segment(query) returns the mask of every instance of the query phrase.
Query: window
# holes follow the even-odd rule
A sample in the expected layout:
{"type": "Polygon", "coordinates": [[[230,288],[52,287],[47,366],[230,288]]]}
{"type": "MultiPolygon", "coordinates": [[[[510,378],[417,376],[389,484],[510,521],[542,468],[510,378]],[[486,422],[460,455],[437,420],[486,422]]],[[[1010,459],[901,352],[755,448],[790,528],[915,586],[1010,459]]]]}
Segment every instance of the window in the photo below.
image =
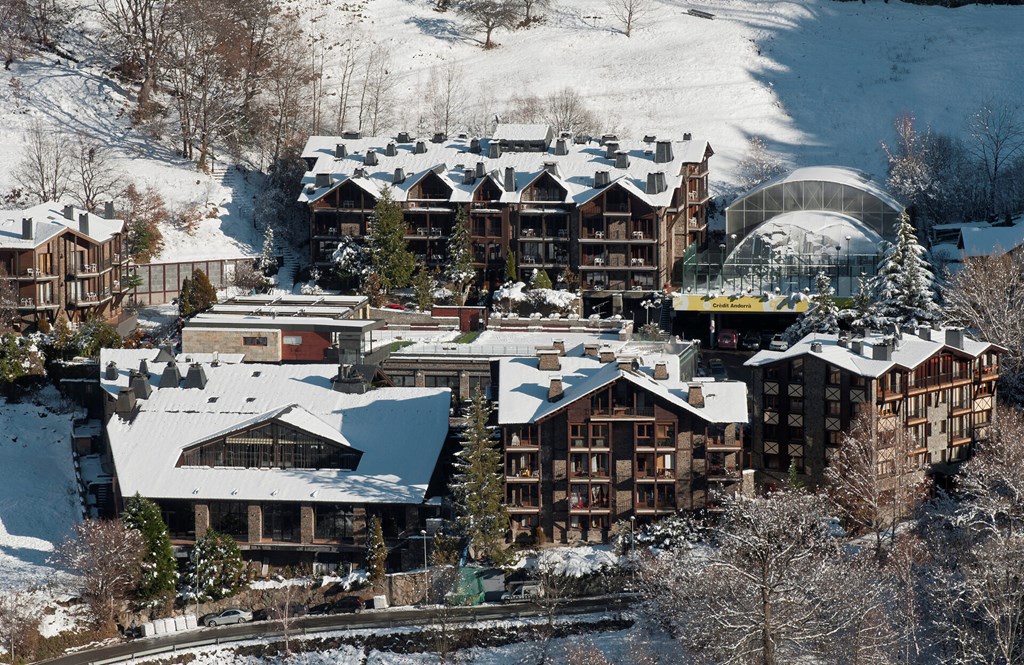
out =
{"type": "Polygon", "coordinates": [[[352,538],[354,534],[353,519],[354,515],[352,509],[347,506],[324,504],[317,504],[314,508],[314,538],[318,540],[339,541],[343,539],[352,538]]]}
{"type": "Polygon", "coordinates": [[[437,375],[427,375],[425,378],[425,387],[438,387],[459,388],[459,376],[437,375]]]}
{"type": "Polygon", "coordinates": [[[301,336],[289,336],[287,335],[283,337],[283,344],[291,346],[298,346],[302,345],[303,341],[301,336]]]}
{"type": "Polygon", "coordinates": [[[572,424],[570,427],[570,442],[572,447],[586,447],[587,443],[587,425],[581,424],[572,424]]]}
{"type": "Polygon", "coordinates": [[[827,401],[827,411],[828,415],[832,415],[837,416],[841,414],[841,402],[837,401],[827,401]]]}
{"type": "Polygon", "coordinates": [[[780,375],[779,367],[776,365],[771,365],[766,368],[765,375],[766,379],[771,380],[777,380],[780,375]]]}
{"type": "Polygon", "coordinates": [[[636,445],[653,445],[654,428],[652,423],[637,423],[635,435],[636,441],[636,445]]]}
{"type": "Polygon", "coordinates": [[[248,539],[248,509],[246,503],[235,501],[218,501],[211,502],[209,507],[210,527],[215,530],[237,538],[248,539]]]}
{"type": "Polygon", "coordinates": [[[676,445],[675,430],[674,424],[666,423],[658,423],[656,426],[656,431],[657,435],[656,444],[658,446],[674,447],[676,445]]]}
{"type": "Polygon", "coordinates": [[[608,425],[606,424],[591,424],[591,446],[598,447],[607,447],[608,425]]]}
{"type": "Polygon", "coordinates": [[[804,403],[802,398],[792,398],[789,400],[788,411],[791,413],[802,413],[803,411],[804,403]]]}
{"type": "Polygon", "coordinates": [[[804,436],[804,431],[802,426],[788,426],[789,434],[789,440],[795,442],[803,442],[804,436]]]}
{"type": "Polygon", "coordinates": [[[839,385],[841,381],[841,372],[839,368],[830,366],[828,368],[828,383],[832,385],[839,385]]]}
{"type": "Polygon", "coordinates": [[[268,346],[268,337],[261,337],[243,336],[243,346],[261,346],[265,347],[268,346]]]}
{"type": "Polygon", "coordinates": [[[298,504],[273,503],[265,503],[262,508],[263,518],[263,536],[264,540],[291,542],[299,541],[300,521],[300,508],[298,504]]]}
{"type": "Polygon", "coordinates": [[[842,442],[842,432],[836,431],[827,431],[828,439],[827,446],[839,446],[842,442]]]}
{"type": "Polygon", "coordinates": [[[778,410],[780,401],[778,395],[764,395],[764,408],[767,410],[778,410]]]}
{"type": "Polygon", "coordinates": [[[803,358],[798,358],[791,361],[790,366],[790,382],[799,383],[803,381],[803,358]]]}

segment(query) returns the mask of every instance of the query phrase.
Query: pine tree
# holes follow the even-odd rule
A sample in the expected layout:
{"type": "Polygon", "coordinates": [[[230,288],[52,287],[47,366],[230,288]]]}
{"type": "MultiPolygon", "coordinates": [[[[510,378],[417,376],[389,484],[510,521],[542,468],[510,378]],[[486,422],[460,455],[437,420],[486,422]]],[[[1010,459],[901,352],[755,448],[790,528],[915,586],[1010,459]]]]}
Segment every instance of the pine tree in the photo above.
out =
{"type": "Polygon", "coordinates": [[[183,280],[180,292],[178,298],[178,305],[179,315],[185,319],[194,313],[193,304],[194,299],[192,281],[187,275],[183,280]]]}
{"type": "Polygon", "coordinates": [[[506,252],[505,275],[507,280],[514,283],[518,278],[518,274],[516,266],[515,254],[509,247],[506,252]]]}
{"type": "Polygon", "coordinates": [[[274,254],[274,232],[272,227],[268,225],[265,230],[261,256],[259,261],[261,270],[266,274],[274,268],[276,268],[276,260],[274,254]]]}
{"type": "Polygon", "coordinates": [[[232,595],[247,581],[245,564],[236,541],[232,536],[211,530],[197,540],[190,555],[190,575],[195,593],[201,598],[216,600],[232,595]]]}
{"type": "Polygon", "coordinates": [[[464,209],[460,206],[456,213],[453,231],[448,244],[448,255],[445,270],[445,277],[451,284],[455,293],[458,306],[464,305],[477,273],[473,267],[472,247],[469,220],[464,209]]]}
{"type": "Polygon", "coordinates": [[[191,302],[192,313],[198,313],[208,309],[218,302],[216,290],[213,286],[205,272],[199,269],[195,269],[192,276],[191,302]]]}
{"type": "Polygon", "coordinates": [[[937,320],[941,313],[935,301],[934,275],[908,216],[904,211],[897,226],[897,241],[888,247],[879,265],[878,271],[872,282],[872,293],[880,323],[884,326],[914,324],[937,320]]]}
{"type": "Polygon", "coordinates": [[[840,313],[834,298],[834,290],[831,286],[830,278],[821,270],[816,277],[816,293],[812,298],[812,305],[800,318],[785,331],[787,338],[792,345],[809,334],[815,333],[824,334],[834,334],[839,332],[839,325],[840,313]]]}
{"type": "Polygon", "coordinates": [[[472,554],[477,558],[488,557],[498,565],[505,559],[504,539],[508,524],[508,515],[504,503],[503,468],[501,452],[492,438],[489,423],[491,407],[479,389],[474,396],[468,415],[468,423],[460,451],[456,454],[455,469],[449,488],[457,517],[458,526],[467,540],[472,554]]]}
{"type": "Polygon", "coordinates": [[[421,265],[414,278],[413,284],[417,306],[420,311],[426,312],[430,310],[434,302],[433,292],[434,290],[434,280],[426,266],[421,265]]]}
{"type": "Polygon", "coordinates": [[[139,531],[145,544],[145,552],[142,563],[143,573],[136,590],[137,595],[144,600],[152,599],[175,590],[177,576],[177,564],[173,552],[167,528],[157,504],[137,494],[128,499],[122,518],[126,526],[139,531]]]}
{"type": "Polygon", "coordinates": [[[390,187],[384,187],[375,206],[367,240],[367,247],[370,264],[374,272],[378,276],[382,287],[385,292],[408,286],[416,265],[415,257],[409,252],[407,243],[404,238],[407,228],[400,205],[392,199],[390,187]]]}
{"type": "Polygon", "coordinates": [[[857,334],[863,335],[869,330],[876,330],[881,327],[879,318],[871,298],[871,282],[862,274],[858,279],[858,289],[853,299],[852,308],[843,311],[841,315],[850,321],[850,325],[857,334]]]}
{"type": "Polygon", "coordinates": [[[369,530],[369,537],[367,545],[366,559],[367,567],[369,573],[368,578],[372,584],[379,584],[385,579],[386,571],[386,562],[388,553],[385,541],[380,517],[375,515],[371,518],[369,530]]]}
{"type": "Polygon", "coordinates": [[[539,289],[552,289],[553,286],[550,277],[544,269],[540,269],[534,276],[532,288],[539,289]]]}

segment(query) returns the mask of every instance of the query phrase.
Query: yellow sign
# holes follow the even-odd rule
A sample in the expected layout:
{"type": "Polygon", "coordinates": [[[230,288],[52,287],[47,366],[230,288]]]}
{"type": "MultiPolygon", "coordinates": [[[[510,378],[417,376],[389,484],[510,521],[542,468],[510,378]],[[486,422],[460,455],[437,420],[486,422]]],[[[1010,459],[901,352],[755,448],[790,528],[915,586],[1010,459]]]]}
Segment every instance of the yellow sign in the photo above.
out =
{"type": "Polygon", "coordinates": [[[754,313],[787,313],[794,314],[803,312],[807,310],[809,303],[804,297],[796,296],[716,296],[696,295],[676,293],[673,297],[673,309],[677,311],[705,312],[754,313]]]}

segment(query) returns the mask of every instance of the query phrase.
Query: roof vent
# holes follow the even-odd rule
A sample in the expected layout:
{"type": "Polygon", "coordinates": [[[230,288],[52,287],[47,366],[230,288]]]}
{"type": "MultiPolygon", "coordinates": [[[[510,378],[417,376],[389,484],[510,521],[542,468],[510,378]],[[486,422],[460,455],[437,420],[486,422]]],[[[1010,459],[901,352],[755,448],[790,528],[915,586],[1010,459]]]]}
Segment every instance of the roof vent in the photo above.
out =
{"type": "Polygon", "coordinates": [[[853,354],[861,355],[863,351],[863,340],[854,340],[850,342],[850,348],[853,354]]]}
{"type": "Polygon", "coordinates": [[[79,228],[80,232],[84,235],[89,235],[90,230],[89,217],[88,213],[82,212],[79,216],[79,228]]]}
{"type": "Polygon", "coordinates": [[[813,342],[810,346],[811,352],[818,353],[822,353],[822,346],[821,342],[813,342]]]}
{"type": "Polygon", "coordinates": [[[481,151],[481,144],[479,138],[474,138],[470,140],[470,144],[469,151],[478,155],[481,151]]]}
{"type": "Polygon", "coordinates": [[[73,221],[74,217],[74,209],[72,205],[65,205],[62,212],[65,219],[69,221],[73,221]]]}
{"type": "Polygon", "coordinates": [[[504,188],[506,192],[513,192],[516,190],[515,181],[515,171],[513,167],[509,166],[505,168],[504,177],[504,188]]]}
{"type": "Polygon", "coordinates": [[[538,363],[538,369],[541,371],[560,371],[559,351],[556,349],[537,349],[538,363]]]}
{"type": "Polygon", "coordinates": [[[629,159],[627,151],[617,150],[615,153],[615,168],[621,169],[625,169],[629,167],[629,159]]]}
{"type": "Polygon", "coordinates": [[[134,393],[137,399],[146,399],[153,393],[148,374],[133,373],[129,381],[129,386],[134,393]]]}
{"type": "Polygon", "coordinates": [[[654,173],[649,173],[647,177],[646,192],[649,195],[659,194],[667,189],[667,186],[664,172],[656,172],[654,173]]]}
{"type": "Polygon", "coordinates": [[[609,347],[602,347],[599,351],[599,359],[601,363],[609,363],[615,361],[615,352],[609,347]]]}
{"type": "Polygon", "coordinates": [[[108,381],[112,381],[117,380],[119,374],[117,365],[115,361],[110,361],[105,365],[104,379],[108,381]]]}
{"type": "Polygon", "coordinates": [[[22,218],[22,239],[32,240],[34,235],[34,224],[32,218],[28,217],[29,218],[22,218]]]}
{"type": "Polygon", "coordinates": [[[212,355],[212,359],[211,364],[212,367],[220,367],[219,355],[219,351],[214,351],[212,355]]]}
{"type": "Polygon", "coordinates": [[[655,163],[668,163],[674,160],[671,140],[658,140],[655,147],[654,160],[655,163]]]}
{"type": "Polygon", "coordinates": [[[568,142],[566,138],[560,138],[556,140],[554,151],[554,154],[558,156],[563,156],[568,154],[568,142]]]}
{"type": "Polygon", "coordinates": [[[653,143],[657,140],[655,135],[645,135],[643,138],[643,142],[648,144],[653,143]]]}
{"type": "Polygon", "coordinates": [[[655,380],[667,380],[669,377],[667,363],[659,361],[655,363],[653,376],[655,380]]]}
{"type": "Polygon", "coordinates": [[[162,373],[158,386],[160,389],[169,388],[178,388],[181,380],[181,375],[175,362],[168,362],[162,373]]]}
{"type": "Polygon", "coordinates": [[[334,155],[335,159],[341,159],[347,157],[347,149],[345,144],[338,143],[335,147],[334,155]]]}
{"type": "Polygon", "coordinates": [[[408,131],[399,132],[396,139],[398,143],[408,143],[412,142],[411,136],[408,131]]]}
{"type": "Polygon", "coordinates": [[[339,373],[332,381],[332,390],[347,394],[362,394],[368,391],[369,387],[363,377],[353,369],[352,365],[348,364],[342,364],[339,368],[339,373]]]}
{"type": "Polygon", "coordinates": [[[419,140],[415,142],[413,153],[416,154],[422,154],[426,153],[426,145],[425,141],[419,140]]]}
{"type": "Polygon", "coordinates": [[[385,155],[388,157],[395,157],[397,154],[397,146],[395,142],[389,142],[385,148],[385,155]]]}
{"type": "Polygon", "coordinates": [[[358,140],[362,138],[361,131],[354,131],[348,130],[350,131],[343,131],[342,138],[349,140],[358,140]]]}
{"type": "Polygon", "coordinates": [[[331,173],[316,173],[315,176],[315,184],[316,188],[322,188],[329,187],[331,183],[331,173]]]}
{"type": "Polygon", "coordinates": [[[686,141],[690,141],[692,138],[692,134],[688,132],[683,134],[683,140],[686,141]]]}
{"type": "Polygon", "coordinates": [[[115,218],[115,206],[114,201],[107,201],[104,205],[104,213],[103,215],[105,219],[111,220],[115,218]]]}
{"type": "Polygon", "coordinates": [[[187,389],[205,389],[207,383],[207,379],[204,368],[199,362],[191,363],[187,372],[184,387],[187,389]]]}
{"type": "Polygon", "coordinates": [[[154,362],[174,362],[175,358],[173,351],[173,347],[168,344],[160,347],[154,362]]]}
{"type": "Polygon", "coordinates": [[[556,177],[560,177],[558,166],[556,162],[552,161],[548,161],[543,163],[543,168],[545,172],[551,175],[556,177]]]}
{"type": "Polygon", "coordinates": [[[923,325],[918,327],[917,332],[920,339],[927,341],[932,341],[931,330],[930,326],[923,325]]]}
{"type": "Polygon", "coordinates": [[[376,166],[378,163],[377,155],[375,151],[371,149],[366,151],[364,158],[364,165],[369,166],[376,166]]]}
{"type": "Polygon", "coordinates": [[[611,141],[617,141],[618,139],[616,134],[603,134],[600,140],[600,144],[603,145],[611,141]]]}
{"type": "Polygon", "coordinates": [[[404,182],[406,178],[403,168],[399,167],[394,170],[393,181],[394,184],[400,184],[404,182]]]}
{"type": "Polygon", "coordinates": [[[490,141],[488,147],[488,158],[495,159],[500,157],[502,153],[500,144],[495,141],[490,141]]]}
{"type": "Polygon", "coordinates": [[[964,349],[964,333],[962,329],[956,328],[947,328],[945,331],[945,344],[957,348],[964,349]]]}
{"type": "Polygon", "coordinates": [[[138,370],[141,375],[148,377],[150,373],[147,360],[143,359],[139,362],[139,368],[138,370]]]}
{"type": "Polygon", "coordinates": [[[476,177],[480,178],[484,177],[486,172],[485,169],[485,163],[482,161],[477,161],[475,167],[476,177]]]}
{"type": "Polygon", "coordinates": [[[548,396],[548,402],[556,402],[560,400],[564,397],[564,390],[561,376],[553,376],[550,380],[548,396]]]}
{"type": "Polygon", "coordinates": [[[890,361],[892,358],[892,347],[888,341],[884,342],[876,343],[872,345],[872,360],[890,361]]]}
{"type": "Polygon", "coordinates": [[[636,358],[630,357],[622,357],[617,359],[618,368],[622,371],[633,371],[638,370],[639,364],[636,358]]]}
{"type": "Polygon", "coordinates": [[[431,142],[440,144],[447,140],[447,135],[441,132],[437,132],[433,134],[431,142]]]}
{"type": "Polygon", "coordinates": [[[362,178],[366,177],[366,172],[365,168],[355,168],[353,172],[353,178],[362,178]]]}
{"type": "Polygon", "coordinates": [[[584,342],[583,355],[586,357],[598,358],[599,352],[600,344],[593,342],[584,342]]]}
{"type": "Polygon", "coordinates": [[[610,173],[607,171],[596,171],[594,178],[594,188],[602,188],[608,186],[610,182],[610,173]]]}
{"type": "Polygon", "coordinates": [[[476,172],[472,169],[465,169],[463,181],[465,185],[470,185],[474,183],[476,179],[476,172]]]}
{"type": "Polygon", "coordinates": [[[837,340],[837,346],[844,348],[849,348],[849,338],[841,335],[837,340]]]}
{"type": "Polygon", "coordinates": [[[124,387],[119,390],[115,405],[115,413],[128,418],[135,410],[137,405],[135,392],[130,387],[124,387]]]}
{"type": "Polygon", "coordinates": [[[566,352],[565,342],[564,339],[554,339],[552,342],[552,347],[559,352],[559,354],[564,356],[566,352]]]}
{"type": "Polygon", "coordinates": [[[619,148],[619,143],[616,141],[605,142],[605,157],[608,159],[614,159],[615,155],[619,148]]]}

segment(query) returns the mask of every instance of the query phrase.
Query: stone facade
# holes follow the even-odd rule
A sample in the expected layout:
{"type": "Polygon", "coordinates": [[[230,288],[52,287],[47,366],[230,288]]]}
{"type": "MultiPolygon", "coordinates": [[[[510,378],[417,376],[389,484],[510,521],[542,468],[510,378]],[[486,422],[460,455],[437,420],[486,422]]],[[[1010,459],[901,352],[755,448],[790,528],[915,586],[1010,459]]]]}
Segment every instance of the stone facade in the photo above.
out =
{"type": "Polygon", "coordinates": [[[182,350],[183,354],[208,352],[214,350],[227,354],[244,354],[245,362],[280,362],[282,358],[282,331],[264,328],[250,329],[225,329],[185,327],[182,331],[182,350]],[[246,344],[246,340],[262,340],[266,343],[246,344]]]}

